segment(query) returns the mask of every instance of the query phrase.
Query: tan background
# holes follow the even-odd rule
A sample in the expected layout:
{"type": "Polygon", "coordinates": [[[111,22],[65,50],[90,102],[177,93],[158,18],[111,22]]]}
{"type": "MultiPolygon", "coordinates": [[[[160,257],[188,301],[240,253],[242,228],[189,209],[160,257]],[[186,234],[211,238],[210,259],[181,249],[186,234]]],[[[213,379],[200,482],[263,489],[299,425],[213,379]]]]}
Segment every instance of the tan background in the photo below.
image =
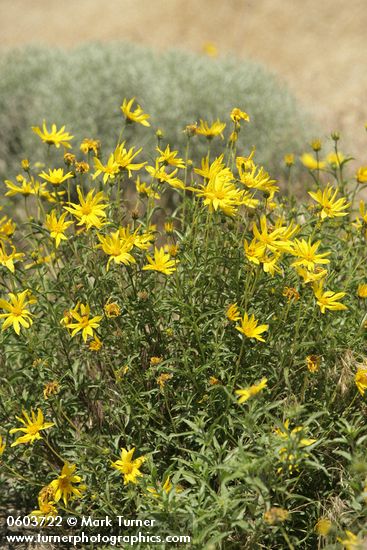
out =
{"type": "Polygon", "coordinates": [[[361,161],[367,164],[367,134],[364,129],[367,118],[367,0],[62,0],[0,0],[0,30],[1,44],[5,47],[36,43],[71,47],[86,41],[130,40],[160,49],[179,47],[198,52],[203,52],[203,44],[209,41],[217,46],[219,55],[232,54],[241,57],[249,57],[264,63],[279,74],[289,85],[295,94],[321,122],[326,134],[334,129],[343,130],[346,140],[345,147],[355,154],[355,147],[361,161]]]}

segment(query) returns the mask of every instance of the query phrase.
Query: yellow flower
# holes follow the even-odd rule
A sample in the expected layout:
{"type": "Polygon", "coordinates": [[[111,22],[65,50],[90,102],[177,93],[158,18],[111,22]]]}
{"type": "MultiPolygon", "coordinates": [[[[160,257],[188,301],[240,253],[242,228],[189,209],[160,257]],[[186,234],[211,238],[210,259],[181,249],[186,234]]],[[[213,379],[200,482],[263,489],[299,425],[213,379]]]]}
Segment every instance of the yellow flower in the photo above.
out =
{"type": "Polygon", "coordinates": [[[173,378],[173,375],[169,373],[163,373],[159,375],[156,381],[159,386],[162,391],[165,386],[165,385],[169,380],[173,378]]]}
{"type": "Polygon", "coordinates": [[[357,217],[354,223],[353,224],[357,229],[358,230],[362,230],[363,228],[366,230],[365,235],[367,239],[367,229],[366,231],[367,225],[367,211],[366,206],[363,201],[364,200],[361,200],[359,206],[359,212],[361,216],[361,218],[357,217]]]}
{"type": "Polygon", "coordinates": [[[337,541],[344,545],[345,550],[362,550],[363,548],[363,541],[355,535],[350,531],[345,529],[345,533],[347,537],[346,539],[342,539],[338,536],[337,541]]]}
{"type": "Polygon", "coordinates": [[[55,240],[55,244],[56,248],[58,248],[62,240],[67,240],[65,233],[66,229],[74,222],[70,221],[65,221],[66,215],[67,217],[67,212],[62,214],[58,220],[56,210],[52,210],[46,217],[44,227],[50,232],[50,236],[55,240]]]}
{"type": "Polygon", "coordinates": [[[212,42],[205,42],[202,47],[204,53],[210,57],[217,57],[218,55],[218,49],[216,45],[212,42]]]}
{"type": "Polygon", "coordinates": [[[28,159],[24,159],[21,161],[21,165],[24,171],[28,172],[30,169],[30,163],[28,159]]]}
{"type": "Polygon", "coordinates": [[[46,125],[45,121],[43,121],[42,131],[39,127],[32,127],[33,132],[35,132],[42,140],[44,142],[49,145],[55,145],[57,149],[61,145],[67,148],[71,148],[71,146],[68,142],[74,137],[67,132],[65,132],[65,126],[57,130],[56,124],[52,124],[51,131],[48,131],[46,125]]]}
{"type": "Polygon", "coordinates": [[[5,196],[14,196],[20,194],[24,196],[35,195],[39,195],[43,197],[47,195],[46,186],[48,184],[44,183],[40,184],[39,182],[35,181],[32,176],[29,181],[21,175],[16,178],[20,185],[15,184],[9,180],[5,180],[5,185],[10,190],[5,193],[5,196]]]}
{"type": "Polygon", "coordinates": [[[171,152],[169,144],[163,152],[159,147],[157,147],[157,151],[161,154],[160,155],[157,159],[158,163],[163,163],[166,165],[170,165],[179,168],[185,168],[185,166],[184,162],[182,158],[176,158],[178,151],[172,151],[171,152]]]}
{"type": "Polygon", "coordinates": [[[180,261],[176,259],[172,260],[169,254],[165,252],[163,246],[159,249],[155,246],[154,253],[154,258],[148,255],[147,254],[147,259],[149,263],[142,268],[144,270],[151,270],[161,272],[167,275],[171,275],[177,268],[177,263],[180,261]]]}
{"type": "Polygon", "coordinates": [[[138,170],[145,166],[146,162],[136,164],[132,162],[135,157],[142,151],[142,147],[135,152],[134,151],[134,146],[127,151],[125,147],[125,141],[123,143],[117,146],[113,154],[114,158],[114,162],[117,164],[119,171],[126,170],[131,178],[131,170],[138,170]]]}
{"type": "Polygon", "coordinates": [[[126,226],[119,229],[120,238],[127,243],[131,243],[138,248],[142,250],[147,250],[151,245],[154,240],[154,236],[153,231],[155,231],[155,226],[149,226],[147,231],[145,231],[140,235],[138,234],[142,226],[139,226],[132,234],[130,231],[130,226],[126,226]]]}
{"type": "Polygon", "coordinates": [[[246,112],[242,111],[238,108],[233,108],[230,115],[231,120],[236,124],[239,124],[241,120],[245,120],[243,121],[248,122],[250,121],[250,117],[249,116],[246,112]]]}
{"type": "Polygon", "coordinates": [[[15,442],[11,443],[11,447],[21,444],[26,443],[31,443],[32,445],[35,440],[43,439],[39,432],[48,429],[55,424],[51,422],[45,422],[44,417],[42,412],[39,408],[37,411],[37,417],[35,412],[31,409],[31,419],[27,412],[21,411],[26,421],[19,417],[15,418],[23,424],[23,427],[10,429],[9,433],[12,434],[18,432],[23,432],[25,435],[18,437],[15,442]]]}
{"type": "Polygon", "coordinates": [[[178,171],[178,167],[170,173],[166,173],[165,166],[160,166],[157,161],[155,167],[151,166],[146,166],[145,169],[150,175],[154,179],[155,179],[161,183],[167,183],[172,187],[176,189],[185,189],[185,185],[183,181],[176,177],[178,171]]]}
{"type": "Polygon", "coordinates": [[[253,239],[250,244],[245,240],[244,243],[244,250],[246,258],[253,263],[259,265],[263,258],[266,250],[266,244],[259,242],[255,239],[253,239]]]}
{"type": "Polygon", "coordinates": [[[80,483],[81,477],[77,475],[73,475],[76,469],[76,465],[65,462],[60,474],[57,479],[53,480],[49,485],[52,491],[54,491],[54,502],[58,503],[62,498],[65,505],[67,507],[70,497],[73,498],[75,497],[80,498],[82,495],[81,490],[80,492],[81,487],[77,488],[72,484],[80,483]]]}
{"type": "Polygon", "coordinates": [[[209,157],[207,156],[201,159],[201,168],[194,168],[194,172],[206,179],[209,179],[215,176],[220,172],[227,167],[223,161],[224,155],[222,154],[214,160],[210,165],[209,162],[209,157]]]}
{"type": "Polygon", "coordinates": [[[237,303],[233,303],[228,306],[226,313],[227,318],[232,321],[237,321],[241,319],[241,316],[238,307],[237,303]]]}
{"type": "Polygon", "coordinates": [[[121,109],[125,117],[127,122],[134,122],[142,124],[143,126],[150,127],[148,120],[151,116],[147,114],[146,115],[139,104],[133,112],[132,108],[133,104],[136,98],[134,97],[128,101],[125,97],[121,109]]]}
{"type": "Polygon", "coordinates": [[[330,166],[335,169],[340,166],[343,161],[345,160],[345,156],[340,152],[336,153],[332,152],[327,155],[325,159],[330,166]]]}
{"type": "Polygon", "coordinates": [[[253,162],[251,156],[252,154],[247,158],[237,156],[236,163],[240,178],[240,181],[247,187],[251,189],[255,189],[269,194],[269,199],[272,199],[274,195],[280,188],[276,185],[276,180],[271,179],[270,175],[261,167],[256,166],[253,162]]]}
{"type": "Polygon", "coordinates": [[[29,515],[30,516],[36,517],[36,519],[39,515],[41,520],[43,518],[55,517],[58,515],[58,511],[54,505],[55,504],[53,501],[49,501],[43,502],[39,499],[38,500],[38,504],[39,508],[37,510],[33,510],[29,515]]]}
{"type": "Polygon", "coordinates": [[[260,219],[260,229],[255,222],[252,229],[255,238],[263,245],[265,245],[265,250],[269,250],[274,253],[279,252],[292,252],[292,244],[289,240],[290,233],[289,232],[289,228],[281,227],[268,227],[266,216],[263,214],[260,219]]]}
{"type": "Polygon", "coordinates": [[[77,225],[85,225],[87,229],[95,226],[98,230],[103,225],[106,215],[104,211],[108,205],[106,204],[100,204],[105,198],[102,192],[98,192],[94,197],[95,190],[91,189],[85,198],[79,186],[77,186],[77,191],[80,203],[81,204],[67,203],[71,206],[64,206],[64,209],[71,213],[75,217],[79,220],[77,225]]]}
{"type": "Polygon", "coordinates": [[[325,168],[326,166],[326,162],[324,161],[319,161],[310,154],[308,153],[304,153],[300,158],[301,161],[304,166],[310,170],[321,170],[325,168]]]}
{"type": "Polygon", "coordinates": [[[131,265],[130,264],[135,262],[135,258],[130,254],[131,248],[132,250],[134,244],[132,240],[124,240],[120,235],[120,231],[118,228],[116,231],[108,235],[104,236],[98,235],[98,237],[100,244],[96,245],[96,248],[101,248],[105,254],[107,254],[109,257],[107,264],[107,271],[109,270],[110,264],[112,260],[117,264],[131,265]]]}
{"type": "Polygon", "coordinates": [[[90,318],[90,309],[89,305],[78,304],[75,308],[70,311],[71,316],[77,322],[68,322],[65,327],[72,330],[71,336],[73,337],[80,331],[82,331],[82,336],[85,343],[89,335],[92,339],[94,336],[94,329],[99,328],[99,322],[102,318],[102,316],[97,316],[90,318]],[[80,307],[80,313],[78,312],[80,307]]]}
{"type": "MultiPolygon", "coordinates": [[[[279,428],[275,428],[275,434],[285,441],[286,445],[279,450],[280,460],[285,463],[288,471],[292,472],[294,468],[298,469],[298,465],[301,459],[307,458],[308,454],[304,452],[304,448],[313,444],[318,440],[303,437],[304,427],[302,426],[297,426],[291,430],[289,428],[289,418],[284,422],[284,426],[283,430],[279,428]]],[[[281,472],[283,468],[281,467],[277,472],[281,472]]]]}
{"type": "Polygon", "coordinates": [[[322,313],[325,313],[326,309],[333,311],[340,310],[346,310],[347,306],[337,301],[343,298],[346,294],[345,292],[341,292],[337,293],[330,291],[323,291],[323,282],[314,284],[314,292],[317,299],[317,303],[319,306],[322,313]]]}
{"type": "Polygon", "coordinates": [[[54,185],[59,185],[64,182],[71,178],[75,177],[74,176],[72,172],[68,172],[67,174],[64,174],[64,170],[61,168],[59,169],[52,169],[54,170],[49,169],[49,174],[48,174],[44,171],[39,174],[39,177],[45,180],[54,185]]]}
{"type": "Polygon", "coordinates": [[[103,344],[101,340],[99,339],[97,335],[94,335],[94,339],[90,341],[89,345],[89,349],[92,351],[98,351],[102,348],[103,344]]]}
{"type": "MultiPolygon", "coordinates": [[[[147,487],[147,491],[155,498],[159,498],[160,497],[162,492],[167,494],[170,493],[173,488],[173,486],[170,480],[170,476],[168,476],[162,486],[161,486],[158,491],[155,487],[147,487]]],[[[175,493],[179,493],[182,492],[182,487],[178,486],[175,487],[175,493]]]]}
{"type": "Polygon", "coordinates": [[[367,388],[367,366],[360,366],[357,371],[355,375],[355,382],[358,389],[358,390],[363,397],[365,392],[367,388]]]}
{"type": "Polygon", "coordinates": [[[305,284],[312,283],[323,280],[327,275],[327,270],[320,267],[316,266],[313,271],[310,271],[306,269],[301,267],[297,267],[296,270],[299,276],[303,278],[304,285],[305,284]]]}
{"type": "Polygon", "coordinates": [[[55,394],[58,393],[60,386],[58,382],[56,381],[51,381],[53,382],[48,382],[44,387],[43,394],[46,401],[49,397],[50,396],[55,394]]]}
{"type": "Polygon", "coordinates": [[[140,177],[138,176],[135,182],[137,192],[141,195],[145,195],[149,198],[157,199],[158,200],[160,199],[160,195],[154,190],[152,186],[146,185],[148,184],[144,182],[140,182],[140,177]]]}
{"type": "Polygon", "coordinates": [[[280,253],[278,253],[271,256],[265,256],[265,257],[261,259],[261,264],[262,262],[264,273],[268,273],[272,276],[274,276],[275,272],[280,273],[282,272],[281,268],[277,265],[277,261],[278,262],[280,257],[280,253]]]}
{"type": "Polygon", "coordinates": [[[351,203],[347,203],[347,199],[343,197],[336,199],[338,192],[338,188],[334,189],[332,185],[328,184],[324,190],[319,189],[316,193],[314,192],[308,192],[309,195],[318,203],[320,208],[319,214],[322,220],[328,217],[332,218],[337,217],[346,216],[348,212],[342,212],[351,205],[351,203]]]}
{"type": "Polygon", "coordinates": [[[267,387],[267,378],[263,378],[259,383],[248,387],[243,389],[235,390],[235,394],[239,396],[238,404],[241,404],[246,401],[250,398],[256,395],[265,388],[267,387]]]}
{"type": "Polygon", "coordinates": [[[236,214],[238,207],[243,203],[244,191],[239,190],[233,182],[233,175],[229,168],[222,168],[210,177],[205,185],[201,184],[199,189],[193,188],[188,188],[204,199],[204,205],[208,206],[210,212],[221,210],[227,215],[232,217],[236,214]]]}
{"type": "Polygon", "coordinates": [[[219,136],[223,139],[223,133],[222,133],[226,126],[226,123],[223,123],[218,119],[211,124],[211,126],[206,122],[200,119],[200,123],[196,130],[196,134],[205,136],[209,140],[213,139],[214,137],[219,136]]]}
{"type": "Polygon", "coordinates": [[[31,253],[32,259],[33,257],[35,261],[31,263],[26,265],[25,268],[27,270],[32,268],[46,263],[50,263],[55,257],[55,253],[54,252],[50,254],[46,255],[42,255],[43,251],[44,253],[44,249],[45,248],[41,247],[35,251],[31,253]]]}
{"type": "Polygon", "coordinates": [[[15,272],[14,262],[21,260],[25,257],[24,253],[18,253],[13,245],[10,245],[12,251],[9,253],[6,252],[6,244],[0,241],[0,265],[3,265],[13,273],[15,272]]]}
{"type": "Polygon", "coordinates": [[[100,148],[101,144],[99,140],[85,138],[82,142],[80,146],[80,150],[85,154],[87,154],[92,151],[95,155],[96,156],[98,155],[100,148]]]}
{"type": "Polygon", "coordinates": [[[6,442],[4,441],[2,436],[0,434],[0,458],[4,452],[4,451],[6,447],[6,442]]]}
{"type": "Polygon", "coordinates": [[[363,298],[367,298],[367,284],[361,284],[358,286],[357,293],[358,297],[363,298]]]}
{"type": "Polygon", "coordinates": [[[289,516],[289,512],[286,510],[282,508],[278,507],[273,507],[264,513],[264,521],[270,525],[274,525],[274,524],[283,522],[287,520],[289,516]]]}
{"type": "Polygon", "coordinates": [[[267,324],[259,325],[253,313],[250,318],[246,312],[241,320],[241,325],[237,325],[235,328],[240,332],[248,338],[252,339],[250,338],[256,339],[263,342],[265,341],[261,334],[267,331],[269,327],[267,324]]]}
{"type": "Polygon", "coordinates": [[[322,517],[317,522],[314,529],[316,533],[320,536],[322,536],[326,537],[329,533],[331,529],[332,525],[332,523],[328,518],[322,517]]]}
{"type": "Polygon", "coordinates": [[[293,164],[294,166],[295,158],[294,154],[286,154],[283,159],[287,167],[291,167],[293,164]]]}
{"type": "Polygon", "coordinates": [[[137,477],[143,476],[139,469],[145,460],[144,455],[134,460],[132,460],[133,455],[135,450],[135,447],[128,451],[122,447],[121,451],[121,455],[120,459],[112,463],[112,467],[120,471],[124,478],[124,486],[130,482],[136,484],[138,480],[137,481],[137,477]]]}
{"type": "Polygon", "coordinates": [[[310,355],[306,357],[306,364],[309,371],[309,372],[313,373],[318,372],[321,361],[321,357],[316,355],[310,355]]]}
{"type": "Polygon", "coordinates": [[[316,152],[320,151],[322,148],[322,143],[320,139],[316,139],[312,141],[310,145],[311,145],[312,149],[316,152]]]}
{"type": "Polygon", "coordinates": [[[115,179],[115,177],[119,172],[119,166],[117,162],[113,153],[111,153],[106,164],[105,165],[101,162],[99,158],[94,157],[94,162],[96,170],[92,178],[95,179],[102,173],[104,174],[103,178],[103,182],[106,183],[110,179],[115,179]]]}
{"type": "Polygon", "coordinates": [[[297,257],[296,261],[292,263],[292,266],[298,267],[299,266],[305,266],[309,270],[313,270],[317,264],[327,264],[331,262],[326,258],[331,252],[326,252],[321,254],[317,254],[317,251],[322,241],[318,241],[312,244],[310,238],[307,242],[304,238],[300,240],[296,238],[293,243],[292,254],[297,257]]]}
{"type": "Polygon", "coordinates": [[[178,243],[176,244],[168,244],[164,245],[164,249],[165,253],[169,253],[171,256],[175,258],[177,255],[179,251],[179,245],[178,243]]]}
{"type": "Polygon", "coordinates": [[[34,299],[29,299],[30,290],[25,290],[22,292],[17,294],[9,293],[10,303],[0,298],[0,308],[9,312],[0,314],[0,317],[5,319],[2,326],[2,330],[5,330],[12,325],[15,332],[19,335],[21,326],[25,328],[29,328],[33,322],[30,315],[32,315],[26,307],[30,304],[34,303],[34,299]]]}
{"type": "Polygon", "coordinates": [[[173,222],[169,221],[168,221],[164,223],[164,230],[168,235],[172,235],[174,230],[174,227],[173,222]]]}
{"type": "Polygon", "coordinates": [[[363,183],[361,184],[367,183],[367,166],[362,166],[357,170],[356,174],[356,178],[358,182],[359,183],[363,183]]]}
{"type": "MultiPolygon", "coordinates": [[[[3,216],[0,220],[0,240],[7,240],[12,236],[15,231],[16,227],[16,224],[10,219],[6,216],[3,216]]],[[[1,206],[0,209],[1,211],[1,206]]]]}
{"type": "Polygon", "coordinates": [[[105,304],[104,309],[106,316],[110,318],[114,318],[120,316],[121,314],[121,309],[119,305],[117,303],[113,302],[114,303],[109,303],[105,304]]]}
{"type": "Polygon", "coordinates": [[[155,366],[159,364],[163,361],[163,357],[153,356],[150,358],[150,364],[153,366],[155,366]]]}
{"type": "Polygon", "coordinates": [[[209,385],[214,386],[212,385],[217,385],[221,383],[219,379],[214,376],[210,376],[209,379],[209,385]]]}

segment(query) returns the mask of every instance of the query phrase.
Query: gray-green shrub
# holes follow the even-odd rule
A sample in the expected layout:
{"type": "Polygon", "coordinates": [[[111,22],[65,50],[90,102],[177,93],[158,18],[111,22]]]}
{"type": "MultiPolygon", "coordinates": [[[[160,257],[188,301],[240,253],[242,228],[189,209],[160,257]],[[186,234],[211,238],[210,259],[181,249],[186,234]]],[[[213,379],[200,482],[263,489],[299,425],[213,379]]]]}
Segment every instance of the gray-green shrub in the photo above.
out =
{"type": "MultiPolygon", "coordinates": [[[[10,176],[20,158],[27,154],[34,160],[41,154],[42,142],[31,132],[31,126],[41,124],[43,119],[63,125],[80,140],[86,137],[101,138],[106,149],[113,147],[116,133],[123,120],[119,107],[123,99],[135,96],[149,114],[153,125],[162,129],[167,140],[173,145],[182,146],[186,138],[177,122],[190,123],[201,118],[212,120],[218,117],[228,121],[230,110],[237,105],[251,115],[251,122],[240,135],[239,147],[257,145],[257,159],[277,175],[284,153],[299,150],[305,141],[305,115],[299,109],[292,95],[276,77],[257,63],[230,58],[212,60],[205,57],[178,51],[171,51],[159,54],[151,50],[127,43],[114,43],[108,45],[90,44],[71,50],[51,49],[33,47],[5,52],[0,57],[0,175],[10,176]]],[[[195,140],[193,156],[197,158],[206,153],[205,138],[195,140]]],[[[153,141],[147,145],[148,152],[156,145],[153,141]]]]}

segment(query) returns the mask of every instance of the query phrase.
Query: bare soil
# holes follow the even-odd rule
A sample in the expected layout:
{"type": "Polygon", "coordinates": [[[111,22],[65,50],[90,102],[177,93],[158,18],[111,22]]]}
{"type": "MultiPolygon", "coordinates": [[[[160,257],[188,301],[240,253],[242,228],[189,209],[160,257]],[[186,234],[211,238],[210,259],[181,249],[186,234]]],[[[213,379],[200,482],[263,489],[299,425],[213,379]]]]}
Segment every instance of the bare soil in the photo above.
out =
{"type": "Polygon", "coordinates": [[[346,143],[345,148],[358,155],[360,161],[367,165],[367,136],[364,126],[367,120],[367,0],[251,0],[65,0],[0,0],[0,47],[10,47],[32,43],[72,47],[87,41],[129,40],[161,49],[178,47],[202,53],[205,42],[214,42],[220,55],[234,55],[241,58],[251,58],[265,64],[285,80],[298,98],[321,123],[326,135],[333,130],[343,131],[346,143]]]}

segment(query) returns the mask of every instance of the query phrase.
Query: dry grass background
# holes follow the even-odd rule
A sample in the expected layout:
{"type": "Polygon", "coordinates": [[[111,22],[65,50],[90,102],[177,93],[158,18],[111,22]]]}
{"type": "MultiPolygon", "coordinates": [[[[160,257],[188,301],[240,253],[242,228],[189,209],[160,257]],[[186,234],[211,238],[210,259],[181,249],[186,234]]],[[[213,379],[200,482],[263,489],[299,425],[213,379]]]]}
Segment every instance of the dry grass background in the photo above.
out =
{"type": "Polygon", "coordinates": [[[367,0],[254,0],[64,0],[0,0],[0,43],[4,48],[31,43],[72,47],[86,41],[128,40],[162,49],[178,47],[202,53],[204,43],[210,41],[216,45],[220,55],[232,54],[260,61],[278,73],[288,84],[292,90],[321,123],[326,134],[332,130],[342,130],[345,136],[346,147],[357,153],[360,161],[367,164],[367,136],[363,127],[367,119],[367,0]]]}

